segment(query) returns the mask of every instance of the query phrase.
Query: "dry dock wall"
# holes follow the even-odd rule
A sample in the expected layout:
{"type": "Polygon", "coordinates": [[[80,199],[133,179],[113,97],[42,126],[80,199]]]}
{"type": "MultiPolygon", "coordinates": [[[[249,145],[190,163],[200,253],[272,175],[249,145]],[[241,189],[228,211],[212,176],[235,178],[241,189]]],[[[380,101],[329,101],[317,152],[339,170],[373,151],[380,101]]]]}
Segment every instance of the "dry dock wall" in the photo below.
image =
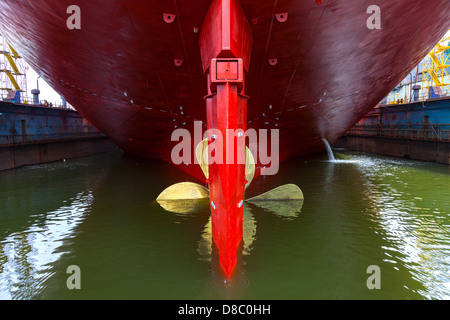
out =
{"type": "Polygon", "coordinates": [[[450,165],[450,142],[444,141],[438,141],[416,140],[397,138],[377,137],[353,135],[345,135],[334,144],[334,147],[339,147],[351,150],[390,156],[413,159],[418,160],[435,162],[450,165]]]}
{"type": "Polygon", "coordinates": [[[0,101],[0,170],[10,169],[28,165],[33,165],[77,157],[85,156],[119,149],[96,128],[74,110],[19,104],[14,104],[0,101]]]}
{"type": "Polygon", "coordinates": [[[119,149],[105,137],[97,137],[99,138],[94,138],[78,140],[72,140],[49,142],[11,146],[6,146],[0,147],[0,170],[4,170],[16,168],[23,166],[41,164],[66,159],[91,155],[115,150],[119,149]]]}

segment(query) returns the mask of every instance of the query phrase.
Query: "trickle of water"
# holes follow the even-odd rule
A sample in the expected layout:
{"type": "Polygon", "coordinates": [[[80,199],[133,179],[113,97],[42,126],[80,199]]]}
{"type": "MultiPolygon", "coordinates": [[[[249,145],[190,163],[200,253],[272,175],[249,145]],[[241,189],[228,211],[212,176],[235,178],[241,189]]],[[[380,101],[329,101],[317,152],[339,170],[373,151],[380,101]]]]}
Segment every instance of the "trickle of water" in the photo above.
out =
{"type": "Polygon", "coordinates": [[[322,138],[323,141],[327,149],[327,153],[328,153],[329,160],[334,161],[336,160],[334,154],[330,145],[326,138],[322,138]]]}

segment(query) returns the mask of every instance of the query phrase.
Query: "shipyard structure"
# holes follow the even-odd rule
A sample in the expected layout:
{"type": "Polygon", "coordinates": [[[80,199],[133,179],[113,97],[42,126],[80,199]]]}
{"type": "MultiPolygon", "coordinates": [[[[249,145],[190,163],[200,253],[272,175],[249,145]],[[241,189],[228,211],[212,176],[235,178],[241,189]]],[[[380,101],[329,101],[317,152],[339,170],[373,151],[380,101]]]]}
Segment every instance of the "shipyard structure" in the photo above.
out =
{"type": "Polygon", "coordinates": [[[415,67],[392,91],[337,142],[336,146],[344,147],[356,150],[405,158],[436,162],[450,165],[450,32],[448,32],[427,55],[424,60],[415,67]]]}

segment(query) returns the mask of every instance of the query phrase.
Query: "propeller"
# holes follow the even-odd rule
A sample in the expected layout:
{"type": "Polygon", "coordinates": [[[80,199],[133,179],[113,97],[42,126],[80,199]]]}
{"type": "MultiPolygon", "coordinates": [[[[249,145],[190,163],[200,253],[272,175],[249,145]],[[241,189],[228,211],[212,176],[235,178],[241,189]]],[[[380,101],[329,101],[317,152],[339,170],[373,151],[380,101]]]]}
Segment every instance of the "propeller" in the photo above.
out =
{"type": "MultiPolygon", "coordinates": [[[[195,211],[200,205],[205,203],[204,199],[209,199],[209,190],[205,187],[199,184],[190,182],[181,182],[168,187],[157,197],[156,201],[167,211],[178,213],[187,213],[195,211]]],[[[302,191],[296,184],[285,184],[259,195],[246,200],[248,202],[281,216],[288,217],[296,216],[303,204],[304,196],[302,191]]],[[[195,154],[198,162],[206,178],[209,179],[208,158],[208,140],[204,139],[196,147],[195,154]]],[[[246,188],[250,185],[254,177],[255,171],[255,161],[250,149],[246,146],[246,152],[245,175],[247,181],[246,188]]]]}
{"type": "Polygon", "coordinates": [[[203,186],[195,183],[187,182],[182,182],[170,186],[163,191],[156,199],[160,206],[167,211],[182,214],[192,213],[193,212],[203,205],[208,205],[209,194],[209,190],[203,186]]]}
{"type": "Polygon", "coordinates": [[[246,200],[246,201],[271,212],[279,216],[286,217],[297,217],[303,205],[304,197],[302,190],[298,186],[294,184],[285,184],[262,194],[251,198],[246,200]]]}

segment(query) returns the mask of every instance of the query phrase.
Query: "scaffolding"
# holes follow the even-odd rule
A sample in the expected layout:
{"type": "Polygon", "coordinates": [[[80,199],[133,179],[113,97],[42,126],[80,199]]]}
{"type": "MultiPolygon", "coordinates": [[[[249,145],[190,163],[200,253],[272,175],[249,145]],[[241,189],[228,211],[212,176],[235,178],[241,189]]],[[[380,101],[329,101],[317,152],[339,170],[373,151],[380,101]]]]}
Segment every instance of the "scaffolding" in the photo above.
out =
{"type": "Polygon", "coordinates": [[[383,99],[380,105],[391,105],[423,101],[434,99],[450,97],[450,29],[447,33],[428,54],[423,60],[388,96],[383,99]]]}
{"type": "Polygon", "coordinates": [[[423,91],[422,94],[429,99],[437,98],[448,95],[450,88],[450,81],[449,77],[450,65],[450,33],[447,33],[445,37],[439,41],[439,42],[427,56],[423,61],[423,72],[422,87],[423,91]]]}
{"type": "Polygon", "coordinates": [[[27,85],[26,74],[28,69],[27,65],[13,47],[7,43],[6,39],[0,34],[0,99],[6,101],[19,102],[25,103],[27,102],[25,98],[27,91],[27,85]]]}

